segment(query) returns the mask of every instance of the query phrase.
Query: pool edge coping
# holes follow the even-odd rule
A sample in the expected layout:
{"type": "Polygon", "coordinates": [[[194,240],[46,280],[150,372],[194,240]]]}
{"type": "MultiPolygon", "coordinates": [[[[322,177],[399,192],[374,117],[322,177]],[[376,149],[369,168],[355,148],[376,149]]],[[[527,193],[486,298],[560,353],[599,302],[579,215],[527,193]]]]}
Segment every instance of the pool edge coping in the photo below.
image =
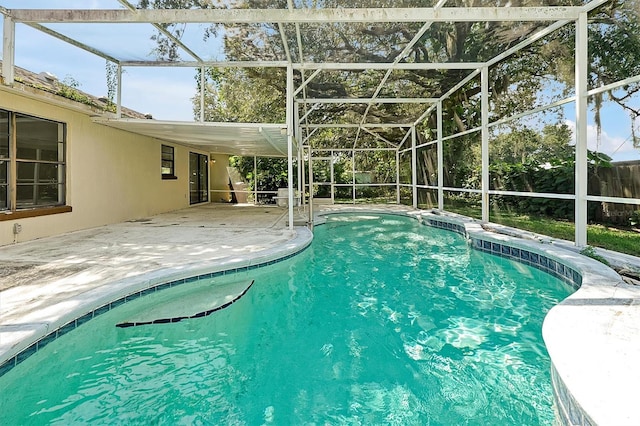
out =
{"type": "Polygon", "coordinates": [[[122,304],[147,294],[177,285],[234,273],[247,271],[271,265],[288,259],[304,251],[312,243],[313,233],[305,226],[295,226],[294,235],[286,243],[253,253],[213,260],[209,262],[196,262],[178,267],[160,268],[142,274],[113,281],[73,296],[47,308],[57,312],[58,316],[49,320],[35,323],[2,326],[2,331],[10,329],[24,330],[23,335],[10,344],[7,349],[0,348],[0,378],[9,371],[52,341],[92,319],[122,304]],[[76,304],[70,309],[63,308],[63,304],[76,304]]]}

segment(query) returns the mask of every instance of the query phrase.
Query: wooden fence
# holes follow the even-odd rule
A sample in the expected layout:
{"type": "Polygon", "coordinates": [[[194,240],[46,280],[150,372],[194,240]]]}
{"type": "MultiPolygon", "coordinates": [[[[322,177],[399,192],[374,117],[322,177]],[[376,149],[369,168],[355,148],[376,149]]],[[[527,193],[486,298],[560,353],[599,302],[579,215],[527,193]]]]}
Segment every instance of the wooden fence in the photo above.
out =
{"type": "MultiPolygon", "coordinates": [[[[598,195],[611,197],[640,198],[640,161],[613,162],[611,168],[598,168],[595,175],[590,176],[588,188],[589,195],[598,195]]],[[[596,210],[594,219],[599,222],[608,222],[625,225],[629,225],[629,218],[634,211],[640,210],[640,206],[638,205],[611,203],[602,202],[596,210]]]]}

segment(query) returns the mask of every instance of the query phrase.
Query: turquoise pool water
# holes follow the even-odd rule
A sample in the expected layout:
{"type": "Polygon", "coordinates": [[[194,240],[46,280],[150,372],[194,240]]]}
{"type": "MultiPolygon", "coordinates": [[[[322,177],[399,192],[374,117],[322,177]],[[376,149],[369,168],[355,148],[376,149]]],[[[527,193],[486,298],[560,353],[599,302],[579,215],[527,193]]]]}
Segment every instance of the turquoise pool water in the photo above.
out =
{"type": "MultiPolygon", "coordinates": [[[[561,281],[534,268],[472,250],[460,235],[422,225],[410,218],[387,215],[336,215],[317,228],[311,247],[289,261],[216,280],[220,287],[244,280],[254,280],[254,286],[236,303],[207,317],[169,323],[117,329],[114,325],[158,304],[158,295],[173,299],[172,289],[125,304],[91,321],[51,343],[0,378],[1,399],[0,424],[208,424],[287,425],[291,424],[506,425],[553,424],[549,360],[540,335],[545,312],[573,291],[561,281]]],[[[213,284],[196,282],[177,287],[182,293],[192,286],[213,284]]]]}

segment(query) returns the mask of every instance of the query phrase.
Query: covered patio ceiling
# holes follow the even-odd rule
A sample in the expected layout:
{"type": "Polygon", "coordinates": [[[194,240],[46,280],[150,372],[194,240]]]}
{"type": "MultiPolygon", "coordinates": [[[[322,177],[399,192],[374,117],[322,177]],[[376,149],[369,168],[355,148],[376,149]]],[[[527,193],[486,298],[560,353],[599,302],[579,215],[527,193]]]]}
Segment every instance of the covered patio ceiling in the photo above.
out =
{"type": "Polygon", "coordinates": [[[177,143],[198,148],[205,151],[214,153],[245,156],[278,157],[287,157],[287,138],[285,125],[261,123],[224,123],[160,121],[156,120],[119,118],[121,119],[94,118],[93,121],[100,124],[134,133],[152,137],[165,141],[177,143]]]}

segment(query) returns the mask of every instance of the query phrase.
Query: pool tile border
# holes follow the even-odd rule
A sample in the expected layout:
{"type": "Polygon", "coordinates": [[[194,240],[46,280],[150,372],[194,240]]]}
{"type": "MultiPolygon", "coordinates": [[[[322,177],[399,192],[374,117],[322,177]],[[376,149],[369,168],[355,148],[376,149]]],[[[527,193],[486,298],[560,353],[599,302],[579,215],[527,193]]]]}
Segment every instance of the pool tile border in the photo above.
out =
{"type": "Polygon", "coordinates": [[[260,268],[273,265],[290,259],[306,250],[310,246],[308,244],[298,250],[278,258],[267,260],[257,263],[240,267],[235,267],[214,272],[195,275],[185,278],[181,278],[169,281],[156,283],[155,285],[130,293],[113,301],[102,305],[85,314],[66,323],[55,329],[13,356],[0,365],[0,378],[26,359],[44,347],[49,343],[64,335],[90,320],[115,308],[127,302],[135,300],[145,295],[184,284],[191,283],[201,280],[206,280],[232,274],[246,272],[260,268]]]}
{"type": "Polygon", "coordinates": [[[540,253],[508,244],[480,238],[475,236],[470,236],[467,232],[466,227],[462,224],[427,217],[424,221],[430,226],[455,232],[464,236],[470,241],[472,247],[477,250],[497,256],[519,262],[526,265],[534,267],[559,279],[571,286],[576,290],[580,288],[582,284],[582,276],[580,272],[558,260],[540,253]]]}

